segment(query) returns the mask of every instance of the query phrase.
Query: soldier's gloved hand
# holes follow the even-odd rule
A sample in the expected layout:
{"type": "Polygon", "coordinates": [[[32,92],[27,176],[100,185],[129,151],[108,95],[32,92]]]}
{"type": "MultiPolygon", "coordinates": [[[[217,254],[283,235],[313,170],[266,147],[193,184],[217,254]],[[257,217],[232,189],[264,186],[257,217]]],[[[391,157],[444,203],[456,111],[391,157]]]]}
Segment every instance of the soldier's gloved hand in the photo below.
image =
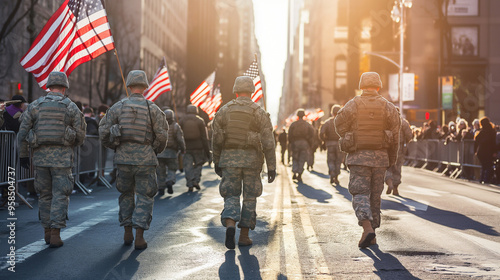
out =
{"type": "Polygon", "coordinates": [[[215,163],[214,167],[215,173],[220,177],[222,177],[222,170],[217,163],[216,165],[215,163]]]}
{"type": "Polygon", "coordinates": [[[29,157],[22,157],[24,158],[20,158],[20,166],[25,169],[29,169],[30,167],[30,162],[29,157]]]}
{"type": "Polygon", "coordinates": [[[276,175],[276,170],[269,170],[268,173],[268,183],[272,183],[275,179],[276,175]]]}

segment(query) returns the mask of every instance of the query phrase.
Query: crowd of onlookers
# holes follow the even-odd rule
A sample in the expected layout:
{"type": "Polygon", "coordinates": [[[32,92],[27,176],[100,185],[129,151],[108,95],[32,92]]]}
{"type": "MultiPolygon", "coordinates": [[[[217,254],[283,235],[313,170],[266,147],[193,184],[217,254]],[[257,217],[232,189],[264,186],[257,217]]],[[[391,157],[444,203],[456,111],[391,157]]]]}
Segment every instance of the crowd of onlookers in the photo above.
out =
{"type": "Polygon", "coordinates": [[[469,140],[474,141],[474,152],[475,158],[481,166],[481,170],[479,175],[468,179],[475,179],[481,182],[488,183],[500,183],[500,133],[499,126],[491,122],[487,116],[482,118],[473,120],[470,126],[466,119],[458,118],[455,122],[451,121],[447,124],[440,126],[433,120],[423,123],[422,127],[411,126],[413,133],[413,141],[420,141],[430,139],[444,140],[445,145],[451,142],[460,142],[464,140],[469,140]]]}

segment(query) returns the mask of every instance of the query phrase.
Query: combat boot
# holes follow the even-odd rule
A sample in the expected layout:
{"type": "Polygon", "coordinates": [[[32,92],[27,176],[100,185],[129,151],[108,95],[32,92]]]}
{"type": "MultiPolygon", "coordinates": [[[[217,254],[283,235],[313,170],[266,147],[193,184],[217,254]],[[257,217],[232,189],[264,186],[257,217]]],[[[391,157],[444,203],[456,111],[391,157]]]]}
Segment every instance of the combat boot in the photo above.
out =
{"type": "Polygon", "coordinates": [[[124,229],[124,245],[131,245],[134,239],[132,228],[132,226],[125,226],[124,229]]]}
{"type": "Polygon", "coordinates": [[[334,184],[335,182],[334,177],[332,176],[330,176],[330,184],[334,184]]]}
{"type": "Polygon", "coordinates": [[[52,228],[51,231],[50,239],[50,243],[49,247],[52,248],[57,248],[63,246],[64,243],[63,242],[60,237],[60,228],[52,228]]]}
{"type": "Polygon", "coordinates": [[[173,194],[173,192],[172,183],[168,182],[166,188],[167,186],[167,190],[168,194],[173,194]]]}
{"type": "Polygon", "coordinates": [[[363,228],[363,233],[361,238],[358,244],[358,247],[363,248],[370,246],[372,241],[376,236],[374,229],[372,227],[370,220],[366,219],[361,221],[361,224],[363,228]]]}
{"type": "Polygon", "coordinates": [[[335,185],[339,185],[340,183],[338,179],[338,175],[334,177],[334,183],[335,185]]]}
{"type": "Polygon", "coordinates": [[[225,244],[226,248],[231,249],[235,249],[235,230],[236,232],[235,225],[235,221],[231,219],[227,218],[225,219],[226,227],[226,233],[225,244]]]}
{"type": "Polygon", "coordinates": [[[46,244],[50,244],[51,233],[51,229],[49,228],[44,228],[44,239],[46,243],[46,244]]]}
{"type": "Polygon", "coordinates": [[[198,183],[194,183],[193,185],[195,189],[196,188],[198,190],[200,190],[201,189],[198,183]]]}
{"type": "Polygon", "coordinates": [[[159,189],[158,192],[158,196],[163,196],[165,194],[165,190],[163,189],[159,189]]]}
{"type": "Polygon", "coordinates": [[[144,232],[144,229],[142,228],[137,228],[136,231],[135,248],[137,250],[142,250],[147,248],[147,243],[144,238],[143,236],[144,232]]]}
{"type": "Polygon", "coordinates": [[[193,187],[188,187],[188,192],[193,192],[193,187]]]}
{"type": "Polygon", "coordinates": [[[292,181],[293,180],[297,179],[297,173],[294,173],[292,177],[292,181]]]}
{"type": "Polygon", "coordinates": [[[400,185],[394,185],[393,190],[393,195],[399,196],[398,187],[400,185]]]}
{"type": "Polygon", "coordinates": [[[393,184],[392,179],[386,179],[386,183],[388,187],[388,188],[386,192],[386,194],[391,194],[391,193],[393,190],[393,184]]]}
{"type": "Polygon", "coordinates": [[[247,227],[242,227],[240,233],[238,244],[240,246],[248,246],[253,244],[252,240],[249,237],[249,228],[247,227]]]}
{"type": "Polygon", "coordinates": [[[299,173],[298,174],[297,178],[296,178],[298,182],[302,182],[302,180],[301,175],[303,174],[299,173]]]}

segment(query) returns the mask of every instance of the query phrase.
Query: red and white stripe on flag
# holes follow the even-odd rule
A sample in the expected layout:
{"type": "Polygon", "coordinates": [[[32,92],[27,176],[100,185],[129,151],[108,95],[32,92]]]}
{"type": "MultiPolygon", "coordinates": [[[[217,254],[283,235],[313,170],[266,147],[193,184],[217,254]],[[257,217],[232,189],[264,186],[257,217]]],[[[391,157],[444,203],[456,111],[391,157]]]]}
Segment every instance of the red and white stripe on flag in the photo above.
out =
{"type": "Polygon", "coordinates": [[[79,65],[115,48],[113,38],[111,34],[106,12],[101,1],[93,0],[66,0],[45,25],[26,54],[22,58],[20,63],[25,70],[33,74],[40,87],[46,89],[46,85],[48,76],[52,71],[59,71],[64,72],[69,76],[72,71],[79,65]]]}
{"type": "Polygon", "coordinates": [[[154,102],[160,95],[168,91],[172,90],[172,88],[169,77],[168,71],[166,66],[161,66],[157,71],[147,90],[144,93],[145,98],[149,100],[154,102]]]}
{"type": "Polygon", "coordinates": [[[213,119],[214,116],[218,109],[222,103],[222,99],[220,91],[220,87],[216,87],[214,90],[212,95],[207,97],[206,101],[202,104],[201,103],[200,107],[209,117],[209,119],[213,119]]]}
{"type": "Polygon", "coordinates": [[[212,91],[213,86],[215,79],[215,70],[214,72],[210,74],[190,96],[190,103],[198,107],[206,101],[207,97],[212,91]]]}
{"type": "Polygon", "coordinates": [[[263,97],[262,85],[261,83],[258,66],[258,62],[255,58],[247,70],[243,73],[244,76],[248,76],[252,78],[254,82],[255,87],[255,91],[254,92],[251,96],[252,101],[256,102],[263,97]]]}

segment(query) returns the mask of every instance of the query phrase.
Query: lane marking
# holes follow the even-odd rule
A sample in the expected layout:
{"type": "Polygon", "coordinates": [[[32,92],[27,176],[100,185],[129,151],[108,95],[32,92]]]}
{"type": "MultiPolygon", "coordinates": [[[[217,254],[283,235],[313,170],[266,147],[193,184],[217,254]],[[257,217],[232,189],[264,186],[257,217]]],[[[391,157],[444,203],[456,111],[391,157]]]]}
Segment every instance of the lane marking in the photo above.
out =
{"type": "MultiPolygon", "coordinates": [[[[75,226],[69,227],[65,230],[61,232],[61,239],[67,240],[76,235],[84,231],[97,224],[116,216],[119,209],[118,206],[104,213],[99,217],[86,221],[80,224],[75,226]]],[[[16,265],[20,264],[30,257],[44,250],[49,248],[49,245],[46,245],[44,239],[41,239],[18,249],[16,249],[16,265]]],[[[2,270],[10,266],[7,262],[7,256],[1,258],[3,264],[0,268],[2,270]]]]}
{"type": "Polygon", "coordinates": [[[428,207],[428,203],[426,202],[420,202],[412,199],[412,200],[407,199],[403,197],[397,196],[390,196],[389,198],[385,198],[385,199],[390,200],[392,200],[400,203],[406,206],[412,211],[420,210],[421,211],[427,211],[428,207]]]}
{"type": "Polygon", "coordinates": [[[475,199],[459,195],[457,195],[458,197],[468,201],[469,202],[477,205],[477,206],[485,208],[490,211],[500,213],[500,208],[498,207],[485,202],[480,201],[475,199]]]}
{"type": "Polygon", "coordinates": [[[282,203],[282,196],[283,182],[282,178],[286,175],[283,172],[283,168],[281,168],[280,176],[277,176],[277,184],[278,186],[275,190],[275,192],[269,227],[270,230],[274,230],[274,234],[271,234],[268,239],[267,245],[265,264],[262,270],[262,279],[277,279],[280,272],[280,265],[281,227],[281,223],[278,223],[278,219],[281,219],[282,203]]]}
{"type": "Polygon", "coordinates": [[[283,204],[283,237],[285,253],[285,257],[286,275],[287,279],[302,279],[302,274],[300,260],[298,254],[297,244],[296,242],[293,223],[293,215],[291,202],[290,187],[284,187],[283,204]]]}
{"type": "Polygon", "coordinates": [[[292,190],[299,209],[300,216],[305,236],[307,240],[308,247],[311,257],[313,257],[314,265],[315,268],[319,273],[315,275],[317,279],[332,279],[327,263],[322,250],[319,244],[317,236],[311,222],[310,215],[305,202],[304,197],[300,194],[298,192],[290,178],[289,177],[290,183],[289,185],[292,190]]]}
{"type": "Polygon", "coordinates": [[[436,197],[442,197],[443,195],[447,195],[446,196],[450,194],[449,192],[432,189],[420,187],[412,185],[408,185],[404,187],[405,189],[405,194],[406,192],[411,193],[415,193],[421,195],[431,196],[436,197]]]}
{"type": "Polygon", "coordinates": [[[456,234],[459,235],[488,250],[500,256],[500,243],[479,237],[478,237],[461,232],[457,231],[452,231],[456,234]]]}

